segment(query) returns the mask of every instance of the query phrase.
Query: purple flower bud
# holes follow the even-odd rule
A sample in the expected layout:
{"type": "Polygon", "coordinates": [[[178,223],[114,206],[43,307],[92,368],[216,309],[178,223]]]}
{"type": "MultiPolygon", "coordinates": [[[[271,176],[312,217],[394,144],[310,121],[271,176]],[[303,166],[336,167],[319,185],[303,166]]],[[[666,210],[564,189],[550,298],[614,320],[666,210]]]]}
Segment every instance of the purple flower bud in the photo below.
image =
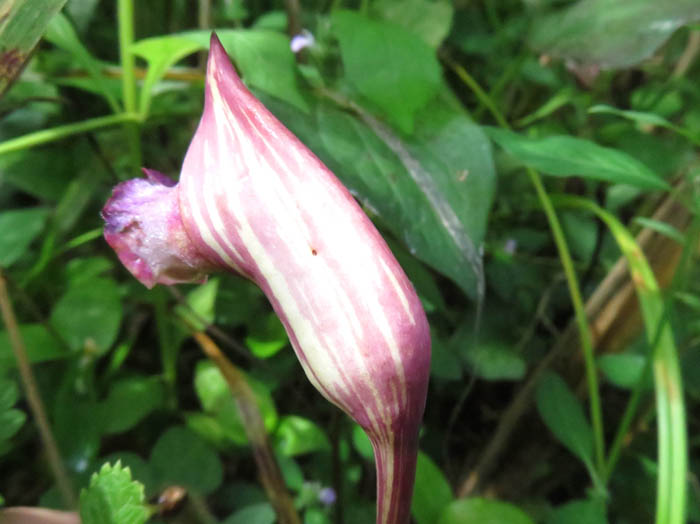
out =
{"type": "Polygon", "coordinates": [[[315,43],[315,39],[313,35],[309,30],[303,29],[301,33],[296,35],[291,39],[290,44],[290,48],[292,52],[296,54],[305,48],[313,46],[315,43]]]}
{"type": "Polygon", "coordinates": [[[426,399],[430,356],[429,327],[422,307],[413,287],[377,230],[339,180],[244,87],[217,38],[213,35],[207,70],[204,113],[184,160],[179,183],[175,186],[168,178],[147,170],[148,179],[131,180],[116,187],[102,214],[106,220],[105,237],[134,276],[147,286],[199,280],[214,269],[232,271],[247,277],[262,288],[285,327],[293,347],[308,378],[321,393],[360,424],[372,440],[377,468],[377,523],[408,524],[417,450],[417,437],[426,399]]]}

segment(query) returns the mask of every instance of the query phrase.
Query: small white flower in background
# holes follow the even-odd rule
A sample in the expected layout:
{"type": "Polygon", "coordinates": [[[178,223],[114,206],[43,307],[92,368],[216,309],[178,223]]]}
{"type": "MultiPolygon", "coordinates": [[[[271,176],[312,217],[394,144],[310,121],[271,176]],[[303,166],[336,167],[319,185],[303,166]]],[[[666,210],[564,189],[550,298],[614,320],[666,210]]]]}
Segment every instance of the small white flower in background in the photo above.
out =
{"type": "Polygon", "coordinates": [[[302,49],[313,46],[315,43],[315,39],[313,35],[309,30],[303,29],[301,33],[296,35],[291,39],[290,44],[291,51],[294,53],[299,53],[302,49]]]}

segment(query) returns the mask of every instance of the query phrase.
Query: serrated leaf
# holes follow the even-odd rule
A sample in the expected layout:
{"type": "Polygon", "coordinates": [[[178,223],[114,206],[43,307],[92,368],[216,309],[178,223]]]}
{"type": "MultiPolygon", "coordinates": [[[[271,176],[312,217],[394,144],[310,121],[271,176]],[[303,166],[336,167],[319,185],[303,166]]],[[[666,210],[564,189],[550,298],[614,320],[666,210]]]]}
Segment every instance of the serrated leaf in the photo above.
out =
{"type": "Polygon", "coordinates": [[[440,524],[534,524],[533,520],[521,510],[517,507],[511,504],[501,501],[475,497],[476,498],[461,499],[454,501],[443,511],[438,522],[440,524]]]}
{"type": "Polygon", "coordinates": [[[585,415],[581,404],[561,377],[553,373],[544,376],[540,381],[536,393],[536,404],[541,417],[549,429],[562,444],[588,466],[593,464],[593,432],[585,415]]]}
{"type": "Polygon", "coordinates": [[[145,504],[144,486],[138,482],[132,480],[129,468],[122,468],[121,463],[117,462],[114,466],[105,463],[98,473],[93,474],[88,488],[82,490],[80,497],[80,515],[82,524],[144,524],[149,516],[149,511],[145,504]]]}
{"type": "Polygon", "coordinates": [[[443,473],[427,454],[419,452],[417,461],[416,476],[413,498],[411,504],[411,513],[417,524],[433,524],[437,522],[444,509],[453,501],[454,497],[449,483],[443,473]]]}
{"type": "Polygon", "coordinates": [[[669,185],[641,162],[627,154],[615,149],[600,146],[591,141],[571,136],[558,135],[541,138],[532,138],[504,129],[485,127],[485,132],[503,149],[523,164],[548,175],[559,176],[576,176],[615,183],[629,185],[646,189],[668,189],[669,185]]]}
{"type": "Polygon", "coordinates": [[[381,109],[398,128],[407,133],[413,132],[415,113],[435,95],[440,85],[441,71],[434,51],[418,37],[400,26],[371,19],[350,10],[338,10],[333,13],[331,18],[334,31],[339,40],[342,59],[347,77],[357,88],[362,95],[381,109]]]}

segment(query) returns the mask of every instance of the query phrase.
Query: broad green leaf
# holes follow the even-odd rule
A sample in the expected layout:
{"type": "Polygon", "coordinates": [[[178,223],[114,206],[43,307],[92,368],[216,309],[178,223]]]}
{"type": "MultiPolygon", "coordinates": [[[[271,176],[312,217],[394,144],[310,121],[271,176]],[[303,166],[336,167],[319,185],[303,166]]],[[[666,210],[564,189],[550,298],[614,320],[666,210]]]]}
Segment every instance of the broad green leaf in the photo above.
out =
{"type": "MultiPolygon", "coordinates": [[[[245,29],[247,30],[218,30],[217,35],[241,72],[244,80],[249,85],[287,102],[303,111],[308,111],[308,105],[299,86],[294,55],[290,49],[288,36],[274,31],[245,29]]],[[[211,32],[207,30],[182,33],[177,36],[193,40],[208,49],[211,32]]]]}
{"type": "Polygon", "coordinates": [[[32,242],[42,231],[46,222],[49,212],[46,208],[38,207],[34,208],[22,209],[0,212],[0,267],[8,267],[18,260],[26,251],[32,242]]]}
{"type": "MultiPolygon", "coordinates": [[[[381,137],[356,117],[324,105],[317,107],[318,131],[330,165],[353,192],[384,219],[386,226],[408,245],[411,253],[455,281],[466,294],[476,298],[483,284],[483,273],[478,246],[483,238],[494,189],[494,173],[489,146],[481,132],[465,116],[450,111],[448,104],[436,102],[428,107],[425,115],[419,115],[415,137],[402,141],[390,133],[381,137]],[[429,108],[433,116],[426,114],[429,108]]],[[[388,132],[384,127],[379,132],[388,132]]]]}
{"type": "Polygon", "coordinates": [[[577,176],[614,183],[625,184],[646,189],[668,189],[669,185],[643,164],[629,155],[618,150],[600,146],[591,141],[585,139],[561,135],[538,138],[531,138],[503,129],[484,127],[485,132],[503,149],[523,164],[549,175],[560,176],[577,176]]]}
{"type": "Polygon", "coordinates": [[[411,512],[417,524],[435,524],[444,510],[454,499],[450,485],[442,472],[427,454],[419,452],[418,456],[413,497],[411,504],[411,512]]]}
{"type": "Polygon", "coordinates": [[[141,89],[140,108],[141,113],[148,114],[154,87],[163,77],[169,68],[182,59],[189,55],[206,48],[199,42],[176,35],[150,38],[136,42],[132,47],[132,52],[148,62],[148,70],[141,89]]]}
{"type": "MultiPolygon", "coordinates": [[[[248,440],[238,407],[224,378],[218,369],[212,362],[203,360],[198,363],[196,367],[194,380],[195,390],[205,412],[214,416],[223,429],[227,438],[232,442],[239,445],[246,445],[248,440]]],[[[266,428],[270,432],[277,424],[278,418],[274,403],[269,391],[264,385],[248,376],[245,377],[254,393],[266,428]]]]}
{"type": "Polygon", "coordinates": [[[19,389],[16,382],[14,380],[6,379],[0,379],[0,411],[10,409],[16,402],[19,396],[19,389]]]}
{"type": "Polygon", "coordinates": [[[184,427],[171,427],[164,433],[160,437],[152,449],[149,463],[159,486],[172,485],[180,485],[189,489],[194,492],[206,495],[217,489],[221,484],[223,477],[222,465],[218,455],[215,451],[194,433],[184,427]]]}
{"type": "Polygon", "coordinates": [[[90,484],[88,488],[82,490],[80,496],[80,515],[82,524],[144,524],[148,519],[150,512],[145,502],[144,487],[141,483],[132,480],[129,468],[123,468],[119,461],[113,466],[105,463],[98,473],[94,473],[90,480],[90,484]]]}
{"type": "Polygon", "coordinates": [[[0,97],[16,76],[21,72],[25,62],[30,56],[33,49],[41,37],[50,21],[61,9],[67,0],[7,0],[0,3],[0,69],[2,73],[0,77],[0,97]]]}
{"type": "Polygon", "coordinates": [[[294,415],[290,415],[282,418],[275,433],[276,441],[276,448],[279,453],[291,457],[317,451],[330,451],[330,443],[325,433],[320,427],[310,420],[294,415]]]}
{"type": "Polygon", "coordinates": [[[574,395],[561,377],[553,373],[544,376],[539,382],[536,393],[536,404],[541,417],[549,429],[562,444],[581,460],[587,467],[591,467],[593,459],[593,434],[580,402],[574,395]]]}
{"type": "Polygon", "coordinates": [[[521,510],[515,506],[505,502],[477,497],[477,498],[460,499],[453,502],[442,512],[437,524],[534,524],[534,521],[521,510]]]}
{"type": "Polygon", "coordinates": [[[107,397],[100,407],[102,419],[102,431],[106,433],[118,433],[126,431],[134,426],[151,412],[164,404],[165,398],[165,389],[163,383],[156,377],[133,377],[131,378],[123,379],[113,385],[107,397]]]}
{"type": "MultiPolygon", "coordinates": [[[[633,388],[640,380],[645,366],[646,356],[635,354],[609,354],[601,356],[598,360],[598,365],[605,376],[610,382],[621,388],[633,388]]],[[[650,379],[649,386],[652,385],[650,379]]]]}
{"type": "Polygon", "coordinates": [[[331,15],[333,30],[339,41],[342,59],[347,77],[354,84],[361,94],[378,107],[398,128],[409,134],[414,130],[414,119],[416,111],[424,106],[436,93],[440,85],[440,67],[434,51],[418,36],[397,25],[370,19],[356,12],[341,9],[331,15]]]}
{"type": "Polygon", "coordinates": [[[418,36],[426,43],[436,49],[447,36],[450,30],[454,9],[449,2],[442,0],[437,1],[427,0],[383,0],[372,5],[375,13],[384,20],[398,24],[418,36]]]}
{"type": "Polygon", "coordinates": [[[100,352],[104,352],[110,348],[116,337],[121,323],[122,309],[119,292],[114,281],[103,278],[95,278],[91,280],[82,281],[69,289],[55,304],[51,314],[51,324],[67,343],[72,350],[79,351],[91,345],[100,352]]]}
{"type": "Polygon", "coordinates": [[[222,522],[224,524],[274,524],[276,521],[276,515],[274,510],[270,504],[266,502],[248,506],[237,511],[222,522]]]}
{"type": "Polygon", "coordinates": [[[45,38],[51,43],[69,53],[74,61],[86,70],[91,77],[92,83],[97,90],[106,100],[114,112],[118,112],[121,108],[117,100],[119,92],[114,92],[110,83],[108,83],[102,73],[102,63],[90,54],[89,50],[82,44],[70,21],[61,13],[54,17],[49,26],[45,38]]]}
{"type": "Polygon", "coordinates": [[[545,524],[607,524],[607,519],[605,513],[605,505],[602,501],[589,499],[590,500],[576,500],[563,505],[556,508],[549,517],[545,520],[545,524]]]}
{"type": "Polygon", "coordinates": [[[529,38],[531,45],[540,52],[583,65],[591,65],[606,69],[623,68],[632,66],[651,56],[670,36],[676,29],[690,22],[700,20],[700,3],[695,0],[670,0],[663,2],[656,0],[580,0],[573,5],[564,8],[548,16],[538,19],[529,38]]]}
{"type": "MultiPolygon", "coordinates": [[[[19,326],[20,333],[26,349],[28,358],[31,363],[36,363],[69,357],[71,355],[66,349],[47,329],[43,324],[23,324],[19,326]]],[[[0,369],[17,366],[8,333],[0,330],[0,369]]]]}

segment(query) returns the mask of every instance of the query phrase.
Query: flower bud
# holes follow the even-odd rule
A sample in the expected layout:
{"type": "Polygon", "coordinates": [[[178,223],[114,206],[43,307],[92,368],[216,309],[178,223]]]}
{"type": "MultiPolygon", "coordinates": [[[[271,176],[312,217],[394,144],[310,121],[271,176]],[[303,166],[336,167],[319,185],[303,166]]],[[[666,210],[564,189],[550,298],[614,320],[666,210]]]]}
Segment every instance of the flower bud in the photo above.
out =
{"type": "Polygon", "coordinates": [[[373,224],[339,180],[249,92],[236,74],[219,40],[213,35],[207,69],[204,113],[184,160],[179,183],[173,186],[167,177],[148,171],[148,180],[134,180],[118,185],[103,212],[106,238],[129,270],[147,286],[199,280],[212,270],[227,270],[243,275],[262,288],[282,322],[306,375],[323,396],[349,414],[367,433],[373,445],[377,467],[377,523],[408,523],[417,451],[417,435],[424,408],[429,373],[430,343],[428,323],[415,290],[373,224]]]}

